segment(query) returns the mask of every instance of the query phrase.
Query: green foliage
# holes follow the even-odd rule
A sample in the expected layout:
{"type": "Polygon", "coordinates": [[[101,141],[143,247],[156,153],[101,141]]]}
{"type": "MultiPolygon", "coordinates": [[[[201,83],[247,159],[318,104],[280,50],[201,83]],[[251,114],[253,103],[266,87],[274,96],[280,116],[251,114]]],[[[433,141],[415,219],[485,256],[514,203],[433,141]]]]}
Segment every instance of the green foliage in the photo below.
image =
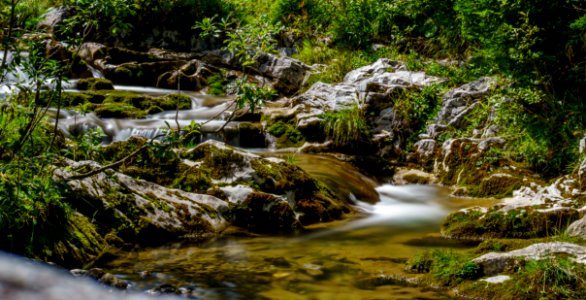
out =
{"type": "Polygon", "coordinates": [[[53,181],[51,170],[45,167],[47,163],[46,158],[23,158],[0,164],[0,243],[2,249],[30,256],[40,255],[41,251],[57,240],[66,227],[67,217],[70,212],[69,206],[61,202],[63,189],[59,184],[53,181]]]}
{"type": "Polygon", "coordinates": [[[376,19],[376,12],[375,7],[379,4],[375,1],[369,0],[349,0],[337,2],[339,6],[331,29],[333,33],[334,41],[339,44],[353,48],[362,48],[370,46],[374,38],[375,30],[372,21],[376,19]]]}
{"type": "Polygon", "coordinates": [[[302,133],[297,129],[295,125],[288,124],[282,121],[277,121],[279,122],[274,123],[269,126],[267,131],[272,135],[278,138],[278,146],[295,146],[300,144],[305,139],[302,133]]]}
{"type": "Polygon", "coordinates": [[[226,81],[222,73],[217,73],[207,78],[208,88],[208,94],[214,95],[221,96],[225,95],[226,91],[226,81]]]}
{"type": "Polygon", "coordinates": [[[242,83],[239,87],[237,94],[236,100],[237,107],[240,109],[247,107],[254,113],[254,111],[257,107],[261,107],[264,103],[266,101],[272,100],[276,95],[276,91],[271,88],[258,87],[257,85],[253,84],[246,83],[242,83]]]}
{"type": "Polygon", "coordinates": [[[419,273],[431,273],[432,277],[439,283],[446,286],[453,286],[458,284],[465,280],[474,280],[480,278],[482,275],[482,271],[480,266],[472,261],[467,256],[452,251],[440,250],[435,250],[433,251],[427,251],[418,254],[409,260],[407,264],[407,269],[419,273]]]}
{"type": "Polygon", "coordinates": [[[273,24],[269,22],[266,16],[261,16],[256,22],[242,26],[238,26],[226,34],[227,38],[225,41],[226,49],[234,55],[240,62],[243,68],[255,64],[260,56],[266,53],[276,53],[277,43],[275,36],[283,29],[279,24],[273,24]]]}
{"type": "Polygon", "coordinates": [[[323,122],[323,126],[324,132],[328,138],[332,140],[334,144],[339,147],[355,147],[362,142],[363,142],[368,133],[368,126],[365,118],[365,114],[360,103],[356,102],[350,107],[334,112],[327,112],[321,115],[323,122]]]}
{"type": "Polygon", "coordinates": [[[520,297],[538,299],[580,299],[586,296],[586,280],[584,279],[586,274],[584,265],[578,264],[567,258],[554,257],[541,260],[531,260],[526,263],[517,274],[519,282],[527,283],[522,286],[518,286],[518,290],[515,291],[520,297]]]}

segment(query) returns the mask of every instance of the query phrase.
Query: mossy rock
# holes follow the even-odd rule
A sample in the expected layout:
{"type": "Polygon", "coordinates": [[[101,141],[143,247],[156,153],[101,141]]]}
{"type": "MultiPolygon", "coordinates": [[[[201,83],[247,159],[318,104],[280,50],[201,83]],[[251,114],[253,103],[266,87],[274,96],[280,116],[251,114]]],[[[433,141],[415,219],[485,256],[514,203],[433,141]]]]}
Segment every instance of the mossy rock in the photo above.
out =
{"type": "Polygon", "coordinates": [[[295,213],[287,200],[277,197],[273,195],[259,192],[253,192],[245,200],[234,208],[231,212],[234,224],[252,231],[260,233],[283,233],[290,232],[301,229],[301,225],[295,216],[295,213]]]}
{"type": "Polygon", "coordinates": [[[490,196],[498,198],[503,198],[512,195],[513,191],[518,189],[523,186],[523,179],[509,174],[497,173],[499,174],[493,174],[488,177],[483,179],[478,186],[477,193],[471,196],[481,197],[485,197],[490,196]]]}
{"type": "Polygon", "coordinates": [[[185,191],[189,192],[204,193],[213,186],[210,174],[212,172],[208,169],[204,168],[200,166],[192,166],[187,168],[187,170],[183,171],[176,177],[171,186],[171,187],[178,188],[185,191]]]}
{"type": "Polygon", "coordinates": [[[85,112],[95,112],[97,116],[105,118],[143,118],[150,114],[160,113],[164,111],[183,110],[191,109],[192,103],[191,98],[184,94],[176,93],[158,97],[154,97],[132,92],[111,90],[94,90],[96,91],[74,92],[67,92],[62,94],[63,103],[66,107],[78,109],[85,112]]]}
{"type": "MultiPolygon", "coordinates": [[[[176,177],[180,172],[180,159],[170,146],[156,146],[146,147],[137,155],[127,160],[116,169],[127,175],[143,179],[165,186],[171,186],[176,177]]],[[[110,163],[120,160],[141,147],[148,142],[147,138],[134,136],[125,141],[115,142],[101,149],[98,160],[102,163],[110,163]]]]}
{"type": "Polygon", "coordinates": [[[214,179],[220,179],[232,176],[235,168],[244,167],[246,166],[245,157],[240,153],[228,147],[222,148],[210,143],[206,143],[198,146],[191,151],[183,154],[182,158],[188,159],[194,161],[202,161],[202,167],[210,170],[210,176],[214,179]]]}
{"type": "Polygon", "coordinates": [[[269,133],[277,138],[277,148],[282,148],[300,146],[305,142],[305,138],[303,134],[296,128],[296,126],[282,121],[278,121],[268,126],[267,130],[269,133]]]}
{"type": "Polygon", "coordinates": [[[520,238],[524,239],[545,237],[555,235],[564,231],[567,226],[580,217],[579,213],[576,209],[568,208],[540,211],[538,207],[526,207],[511,210],[504,212],[497,209],[499,208],[492,208],[486,212],[474,209],[452,213],[445,219],[441,227],[442,234],[448,237],[459,239],[482,240],[490,238],[520,238]]]}
{"type": "Polygon", "coordinates": [[[45,249],[43,260],[55,262],[64,267],[80,267],[96,259],[102,253],[108,249],[108,245],[103,237],[98,231],[95,225],[85,216],[79,213],[74,213],[69,218],[65,233],[62,239],[53,245],[52,249],[45,249]]]}
{"type": "Polygon", "coordinates": [[[76,84],[76,88],[80,90],[89,90],[93,91],[100,90],[113,90],[114,88],[112,81],[106,79],[100,78],[85,78],[83,79],[79,79],[76,84]]]}

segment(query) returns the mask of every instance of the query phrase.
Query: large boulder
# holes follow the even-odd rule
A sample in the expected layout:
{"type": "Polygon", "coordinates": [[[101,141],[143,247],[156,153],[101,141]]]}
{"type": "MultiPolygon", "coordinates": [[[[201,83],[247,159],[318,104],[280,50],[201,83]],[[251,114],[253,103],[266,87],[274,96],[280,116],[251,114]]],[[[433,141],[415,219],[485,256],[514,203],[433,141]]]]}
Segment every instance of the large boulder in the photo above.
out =
{"type": "MultiPolygon", "coordinates": [[[[104,233],[114,230],[126,241],[144,244],[148,244],[188,237],[188,238],[199,239],[208,237],[223,230],[228,224],[222,214],[228,210],[228,204],[218,198],[208,195],[190,193],[175,189],[170,189],[144,180],[136,179],[115,171],[107,171],[80,179],[68,180],[68,185],[71,190],[71,194],[68,200],[82,213],[92,216],[104,233]]],[[[65,161],[66,167],[55,170],[55,176],[63,181],[82,172],[73,170],[94,170],[100,168],[99,164],[89,161],[78,162],[70,161],[65,161]]]]}

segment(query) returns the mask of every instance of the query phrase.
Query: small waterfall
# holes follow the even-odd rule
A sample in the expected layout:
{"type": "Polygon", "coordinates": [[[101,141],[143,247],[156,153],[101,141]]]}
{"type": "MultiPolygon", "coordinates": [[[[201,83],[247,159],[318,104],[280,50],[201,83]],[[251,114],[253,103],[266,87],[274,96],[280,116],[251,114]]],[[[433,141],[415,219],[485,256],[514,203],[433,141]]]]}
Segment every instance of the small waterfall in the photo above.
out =
{"type": "Polygon", "coordinates": [[[92,75],[92,77],[97,78],[105,79],[105,77],[101,71],[94,67],[90,65],[87,65],[92,75]]]}

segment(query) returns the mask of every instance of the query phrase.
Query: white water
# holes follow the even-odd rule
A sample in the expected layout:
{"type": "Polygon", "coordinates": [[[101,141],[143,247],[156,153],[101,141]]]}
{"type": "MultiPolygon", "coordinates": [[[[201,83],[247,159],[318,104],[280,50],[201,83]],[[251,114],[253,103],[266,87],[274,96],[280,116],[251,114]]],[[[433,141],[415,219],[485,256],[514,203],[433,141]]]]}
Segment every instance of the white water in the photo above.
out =
{"type": "Polygon", "coordinates": [[[363,218],[352,221],[342,226],[310,235],[302,239],[309,239],[321,238],[323,237],[370,227],[417,227],[438,225],[449,214],[450,210],[444,204],[448,198],[447,194],[441,187],[425,185],[396,185],[386,184],[376,188],[380,198],[380,201],[374,204],[370,204],[357,200],[355,205],[367,215],[363,218]]]}

